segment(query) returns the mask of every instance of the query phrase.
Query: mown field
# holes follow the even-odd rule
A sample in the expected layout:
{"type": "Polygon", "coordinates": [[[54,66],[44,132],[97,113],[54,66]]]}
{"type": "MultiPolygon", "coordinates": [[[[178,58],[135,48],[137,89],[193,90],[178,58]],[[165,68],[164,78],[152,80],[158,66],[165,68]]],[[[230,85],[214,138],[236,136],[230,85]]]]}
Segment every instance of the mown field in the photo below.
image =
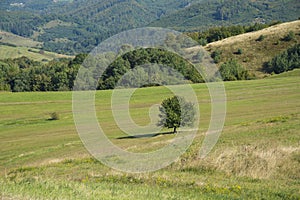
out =
{"type": "MultiPolygon", "coordinates": [[[[72,92],[22,93],[0,93],[0,193],[1,199],[300,199],[300,85],[299,81],[300,69],[264,79],[247,81],[225,82],[227,97],[227,116],[224,130],[212,152],[205,159],[199,159],[197,155],[210,119],[210,99],[205,83],[192,85],[198,96],[201,115],[201,120],[198,134],[191,146],[184,155],[169,167],[152,173],[136,174],[123,173],[110,169],[91,157],[83,146],[75,129],[72,112],[72,92]],[[60,120],[48,120],[52,112],[57,112],[60,120]]],[[[118,128],[114,122],[110,108],[110,99],[111,91],[99,91],[96,95],[96,106],[99,122],[112,142],[129,151],[136,152],[145,152],[157,149],[168,143],[175,136],[171,135],[160,135],[152,138],[118,139],[124,135],[118,128]]],[[[143,125],[149,122],[148,109],[153,105],[172,95],[166,88],[160,87],[138,89],[131,99],[131,115],[137,123],[143,125]]]]}

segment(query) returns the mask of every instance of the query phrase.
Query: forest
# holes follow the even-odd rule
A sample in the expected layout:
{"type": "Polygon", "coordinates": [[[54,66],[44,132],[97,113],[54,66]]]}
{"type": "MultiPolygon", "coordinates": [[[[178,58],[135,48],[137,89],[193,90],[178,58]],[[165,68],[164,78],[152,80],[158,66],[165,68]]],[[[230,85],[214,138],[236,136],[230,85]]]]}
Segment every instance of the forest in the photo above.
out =
{"type": "MultiPolygon", "coordinates": [[[[152,26],[169,28],[185,32],[199,32],[198,37],[204,45],[206,37],[207,42],[215,40],[217,34],[206,36],[206,31],[210,28],[215,28],[214,32],[219,31],[221,26],[228,26],[237,25],[244,26],[254,24],[266,24],[270,23],[274,20],[279,21],[288,21],[298,19],[297,7],[299,7],[299,2],[295,0],[288,0],[283,2],[267,0],[253,1],[241,0],[235,1],[231,0],[223,1],[219,0],[198,2],[199,1],[182,1],[178,0],[174,1],[167,0],[159,1],[148,1],[112,0],[106,1],[92,0],[60,1],[56,3],[50,1],[44,4],[38,3],[39,1],[32,0],[19,7],[10,5],[10,1],[0,3],[0,29],[6,31],[22,36],[28,37],[44,43],[43,49],[50,51],[72,55],[89,52],[102,41],[119,32],[139,27],[152,26]]],[[[224,30],[223,35],[218,38],[228,37],[224,30]]],[[[243,30],[237,30],[236,34],[243,32],[243,30]]],[[[250,31],[243,27],[245,32],[250,31]]]]}
{"type": "MultiPolygon", "coordinates": [[[[67,91],[72,90],[76,76],[80,67],[86,58],[88,54],[79,54],[73,59],[59,59],[51,61],[45,64],[40,62],[34,61],[24,57],[13,59],[0,60],[0,90],[17,92],[30,91],[67,91]]],[[[176,54],[160,49],[140,49],[129,52],[118,58],[107,68],[99,79],[97,86],[98,90],[113,89],[122,76],[131,69],[144,64],[150,63],[159,68],[159,64],[164,64],[178,71],[188,80],[193,83],[200,83],[204,81],[200,74],[185,60],[176,54]]],[[[300,45],[297,44],[281,53],[265,64],[265,70],[269,73],[280,73],[300,67],[300,45]]],[[[220,72],[224,81],[241,80],[253,79],[254,77],[239,63],[235,60],[230,60],[220,65],[220,72]]],[[[147,71],[145,70],[140,73],[141,78],[133,80],[135,84],[126,85],[129,87],[134,87],[139,85],[143,81],[143,77],[148,77],[147,71]]],[[[163,82],[163,80],[156,80],[159,82],[163,82]]]]}

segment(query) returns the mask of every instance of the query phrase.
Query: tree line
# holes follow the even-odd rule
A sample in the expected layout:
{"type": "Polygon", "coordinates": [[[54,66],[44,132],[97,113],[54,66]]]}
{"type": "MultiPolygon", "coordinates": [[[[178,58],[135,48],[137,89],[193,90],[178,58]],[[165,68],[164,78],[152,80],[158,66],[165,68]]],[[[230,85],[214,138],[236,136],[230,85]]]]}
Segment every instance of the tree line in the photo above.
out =
{"type": "Polygon", "coordinates": [[[281,23],[278,21],[274,21],[268,24],[258,23],[257,23],[250,25],[242,25],[222,26],[209,28],[208,30],[200,32],[192,32],[186,34],[189,36],[196,41],[201,45],[205,46],[208,42],[209,43],[221,40],[229,37],[238,35],[246,33],[260,30],[281,23]]]}
{"type": "Polygon", "coordinates": [[[46,64],[28,59],[27,57],[23,57],[14,59],[6,59],[0,61],[0,90],[16,92],[35,91],[67,91],[72,89],[74,80],[75,80],[76,76],[84,55],[80,53],[76,58],[72,60],[68,59],[64,59],[54,60],[46,64]]]}
{"type": "MultiPolygon", "coordinates": [[[[132,80],[123,85],[125,87],[130,87],[151,86],[151,83],[145,85],[144,80],[150,76],[156,76],[152,79],[159,83],[168,83],[179,84],[173,74],[169,71],[165,71],[167,76],[158,74],[165,70],[162,66],[167,66],[179,72],[187,80],[191,83],[201,83],[205,81],[202,77],[190,63],[176,54],[160,49],[149,48],[147,49],[143,48],[131,51],[119,57],[107,67],[102,76],[97,78],[97,90],[114,89],[118,82],[126,74],[127,80],[132,80]],[[138,69],[138,77],[133,73],[127,73],[127,72],[145,64],[151,65],[151,67],[138,69]],[[155,73],[150,73],[151,69],[155,73]]],[[[79,54],[73,59],[69,59],[65,58],[53,60],[47,63],[40,62],[31,60],[25,57],[0,60],[0,91],[24,92],[25,91],[68,91],[73,89],[74,83],[79,69],[86,58],[88,54],[79,54]]],[[[265,64],[265,71],[269,73],[280,73],[300,67],[300,44],[297,44],[276,56],[265,64]]],[[[241,64],[234,60],[229,60],[221,65],[219,71],[224,81],[245,80],[254,78],[241,64]]],[[[85,77],[81,77],[84,79],[91,77],[97,77],[97,71],[93,71],[85,73],[85,77]]]]}

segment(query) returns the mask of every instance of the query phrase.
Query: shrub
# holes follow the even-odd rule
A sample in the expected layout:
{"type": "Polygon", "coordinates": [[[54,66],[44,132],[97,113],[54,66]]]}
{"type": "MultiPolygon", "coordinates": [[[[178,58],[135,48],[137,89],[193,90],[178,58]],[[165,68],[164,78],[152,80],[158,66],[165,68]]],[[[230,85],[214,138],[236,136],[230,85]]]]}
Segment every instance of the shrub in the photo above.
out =
{"type": "Polygon", "coordinates": [[[52,112],[54,113],[50,113],[50,117],[49,120],[59,120],[60,118],[58,113],[56,112],[52,112]]]}
{"type": "Polygon", "coordinates": [[[224,81],[244,80],[251,78],[250,77],[248,71],[241,65],[235,60],[231,60],[227,62],[226,62],[221,65],[220,70],[219,70],[222,77],[224,81]]]}
{"type": "Polygon", "coordinates": [[[243,50],[239,48],[236,53],[240,55],[243,53],[243,50]]]}
{"type": "Polygon", "coordinates": [[[221,60],[222,51],[220,50],[215,50],[211,55],[211,56],[213,59],[215,63],[219,63],[221,60]]]}
{"type": "Polygon", "coordinates": [[[275,56],[273,59],[265,64],[265,71],[269,73],[271,73],[273,72],[277,74],[280,73],[287,71],[292,70],[296,68],[300,68],[300,44],[297,44],[292,47],[288,49],[280,54],[275,56]]]}
{"type": "Polygon", "coordinates": [[[295,39],[295,33],[293,31],[289,31],[289,33],[281,40],[286,41],[287,41],[287,42],[295,39]]]}
{"type": "Polygon", "coordinates": [[[267,36],[261,35],[255,40],[258,41],[263,41],[266,37],[267,36]]]}

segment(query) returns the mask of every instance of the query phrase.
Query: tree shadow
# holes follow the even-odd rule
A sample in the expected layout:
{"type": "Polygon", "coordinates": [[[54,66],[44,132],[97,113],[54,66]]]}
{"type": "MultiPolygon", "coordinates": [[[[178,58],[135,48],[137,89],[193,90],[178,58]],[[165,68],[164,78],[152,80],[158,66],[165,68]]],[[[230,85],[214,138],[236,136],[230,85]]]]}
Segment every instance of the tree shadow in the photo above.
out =
{"type": "Polygon", "coordinates": [[[161,133],[153,133],[140,135],[130,136],[119,137],[115,139],[130,139],[145,138],[151,138],[163,135],[170,135],[175,133],[173,132],[165,132],[161,133]]]}

